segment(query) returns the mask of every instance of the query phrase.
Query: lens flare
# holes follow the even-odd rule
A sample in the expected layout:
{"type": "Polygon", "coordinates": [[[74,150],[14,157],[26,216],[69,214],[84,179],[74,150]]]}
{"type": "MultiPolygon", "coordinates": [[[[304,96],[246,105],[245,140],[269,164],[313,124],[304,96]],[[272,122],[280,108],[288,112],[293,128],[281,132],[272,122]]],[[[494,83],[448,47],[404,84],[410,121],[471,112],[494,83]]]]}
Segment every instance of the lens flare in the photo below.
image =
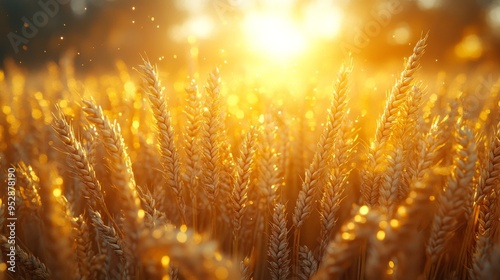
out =
{"type": "Polygon", "coordinates": [[[296,56],[304,51],[306,46],[306,38],[300,31],[296,23],[290,18],[283,16],[274,16],[262,14],[253,14],[246,17],[243,23],[243,26],[247,36],[248,43],[252,51],[260,53],[273,58],[284,59],[296,56]]]}

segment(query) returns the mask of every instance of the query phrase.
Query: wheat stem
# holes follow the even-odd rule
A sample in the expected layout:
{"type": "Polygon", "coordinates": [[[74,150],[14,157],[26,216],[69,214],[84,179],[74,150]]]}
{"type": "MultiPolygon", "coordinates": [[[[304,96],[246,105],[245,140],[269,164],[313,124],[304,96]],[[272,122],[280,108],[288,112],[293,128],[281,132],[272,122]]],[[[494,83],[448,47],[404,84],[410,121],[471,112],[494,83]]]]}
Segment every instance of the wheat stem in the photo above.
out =
{"type": "Polygon", "coordinates": [[[176,201],[182,225],[186,223],[185,213],[186,214],[184,198],[183,197],[183,181],[181,180],[180,169],[181,171],[180,159],[174,141],[174,131],[171,122],[170,112],[167,109],[167,103],[163,95],[163,92],[158,75],[158,70],[147,60],[143,60],[143,65],[140,66],[142,77],[144,81],[144,90],[147,94],[155,118],[158,131],[157,134],[161,158],[161,163],[164,169],[168,189],[172,190],[176,197],[176,201]]]}
{"type": "Polygon", "coordinates": [[[403,70],[392,89],[388,97],[383,113],[377,126],[375,138],[371,144],[368,156],[368,162],[365,169],[362,173],[362,181],[361,190],[363,203],[371,207],[377,205],[379,188],[382,180],[380,172],[384,169],[385,162],[383,154],[385,146],[388,141],[393,129],[397,122],[399,113],[406,98],[406,94],[410,88],[415,73],[419,67],[419,62],[425,51],[426,45],[427,35],[419,40],[416,44],[411,55],[407,61],[403,70]]]}

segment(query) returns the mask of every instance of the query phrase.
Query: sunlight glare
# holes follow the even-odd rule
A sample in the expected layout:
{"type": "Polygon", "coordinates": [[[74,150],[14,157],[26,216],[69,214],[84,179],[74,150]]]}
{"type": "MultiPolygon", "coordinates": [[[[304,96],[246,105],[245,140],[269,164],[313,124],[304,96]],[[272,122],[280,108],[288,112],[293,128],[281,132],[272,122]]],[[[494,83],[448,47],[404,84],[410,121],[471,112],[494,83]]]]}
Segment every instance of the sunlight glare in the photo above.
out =
{"type": "Polygon", "coordinates": [[[331,1],[325,0],[320,0],[311,3],[306,7],[304,17],[305,22],[304,22],[307,34],[326,39],[331,39],[335,37],[339,34],[341,26],[342,19],[342,15],[339,9],[335,7],[331,1]]]}
{"type": "Polygon", "coordinates": [[[183,41],[188,37],[193,36],[196,38],[207,38],[213,33],[214,27],[214,23],[210,17],[201,15],[196,17],[192,17],[187,20],[182,24],[174,26],[170,31],[170,36],[173,40],[178,42],[183,41]]]}
{"type": "Polygon", "coordinates": [[[214,24],[212,20],[207,16],[201,17],[203,16],[199,16],[191,19],[188,23],[188,27],[191,32],[190,36],[191,35],[194,35],[201,38],[207,38],[212,33],[214,26],[214,24]]]}
{"type": "Polygon", "coordinates": [[[249,43],[254,51],[264,54],[270,57],[285,59],[299,54],[305,49],[306,41],[295,23],[290,18],[282,16],[275,16],[260,14],[253,14],[245,18],[244,23],[244,29],[248,38],[249,43]]]}

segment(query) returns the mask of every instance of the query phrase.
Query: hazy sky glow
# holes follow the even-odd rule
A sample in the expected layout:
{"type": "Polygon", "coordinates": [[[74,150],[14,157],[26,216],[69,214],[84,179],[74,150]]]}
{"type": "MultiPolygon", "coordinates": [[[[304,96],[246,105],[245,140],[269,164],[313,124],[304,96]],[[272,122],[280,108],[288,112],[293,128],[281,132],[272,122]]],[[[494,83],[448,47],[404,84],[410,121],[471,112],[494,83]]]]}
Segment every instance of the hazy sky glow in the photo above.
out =
{"type": "Polygon", "coordinates": [[[350,53],[368,63],[393,60],[405,54],[408,44],[414,43],[422,32],[430,31],[428,55],[425,59],[434,60],[439,57],[441,63],[452,62],[474,63],[498,58],[500,46],[500,1],[466,1],[432,0],[404,1],[395,0],[381,1],[353,0],[332,1],[324,0],[300,1],[273,0],[269,1],[227,0],[160,1],[156,0],[140,2],[130,0],[116,1],[73,0],[66,4],[60,4],[55,15],[48,17],[47,22],[40,26],[31,38],[24,38],[25,18],[35,27],[43,8],[26,0],[10,1],[0,3],[0,29],[1,33],[0,58],[10,57],[21,64],[30,65],[58,59],[69,51],[73,54],[77,65],[90,68],[99,60],[101,67],[114,64],[114,60],[119,59],[126,61],[140,53],[146,52],[159,61],[178,64],[175,60],[182,59],[182,64],[188,64],[194,46],[201,59],[218,63],[231,62],[232,57],[247,57],[252,64],[256,59],[293,63],[305,58],[312,62],[341,59],[350,53]]]}

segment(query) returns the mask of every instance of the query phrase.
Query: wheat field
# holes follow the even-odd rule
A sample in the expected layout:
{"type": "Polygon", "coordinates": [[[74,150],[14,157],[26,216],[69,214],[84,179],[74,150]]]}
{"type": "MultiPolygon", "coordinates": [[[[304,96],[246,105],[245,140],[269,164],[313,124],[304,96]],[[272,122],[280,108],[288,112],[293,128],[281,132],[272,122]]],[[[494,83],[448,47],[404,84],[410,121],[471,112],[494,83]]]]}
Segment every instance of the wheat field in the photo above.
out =
{"type": "Polygon", "coordinates": [[[363,117],[361,96],[350,88],[356,81],[356,62],[348,57],[338,72],[330,91],[307,110],[285,102],[276,105],[271,98],[261,98],[258,103],[243,109],[244,119],[228,113],[228,84],[217,68],[206,74],[206,81],[181,82],[184,92],[168,92],[162,85],[157,68],[147,59],[131,73],[122,69],[117,75],[81,81],[55,64],[47,65],[48,72],[35,91],[22,87],[30,78],[13,66],[1,71],[0,158],[1,174],[0,241],[2,249],[1,279],[381,279],[495,279],[500,272],[499,212],[497,195],[500,181],[500,82],[481,88],[483,98],[477,98],[473,89],[481,84],[476,77],[457,77],[431,91],[436,80],[418,78],[428,38],[425,34],[415,45],[394,82],[387,82],[387,95],[382,109],[363,117]],[[14,244],[8,227],[15,209],[16,223],[14,244]],[[15,273],[8,269],[11,251],[15,253],[15,273]],[[7,185],[15,176],[15,194],[8,191],[7,185]],[[13,194],[15,198],[15,208],[8,203],[13,194]]]}

